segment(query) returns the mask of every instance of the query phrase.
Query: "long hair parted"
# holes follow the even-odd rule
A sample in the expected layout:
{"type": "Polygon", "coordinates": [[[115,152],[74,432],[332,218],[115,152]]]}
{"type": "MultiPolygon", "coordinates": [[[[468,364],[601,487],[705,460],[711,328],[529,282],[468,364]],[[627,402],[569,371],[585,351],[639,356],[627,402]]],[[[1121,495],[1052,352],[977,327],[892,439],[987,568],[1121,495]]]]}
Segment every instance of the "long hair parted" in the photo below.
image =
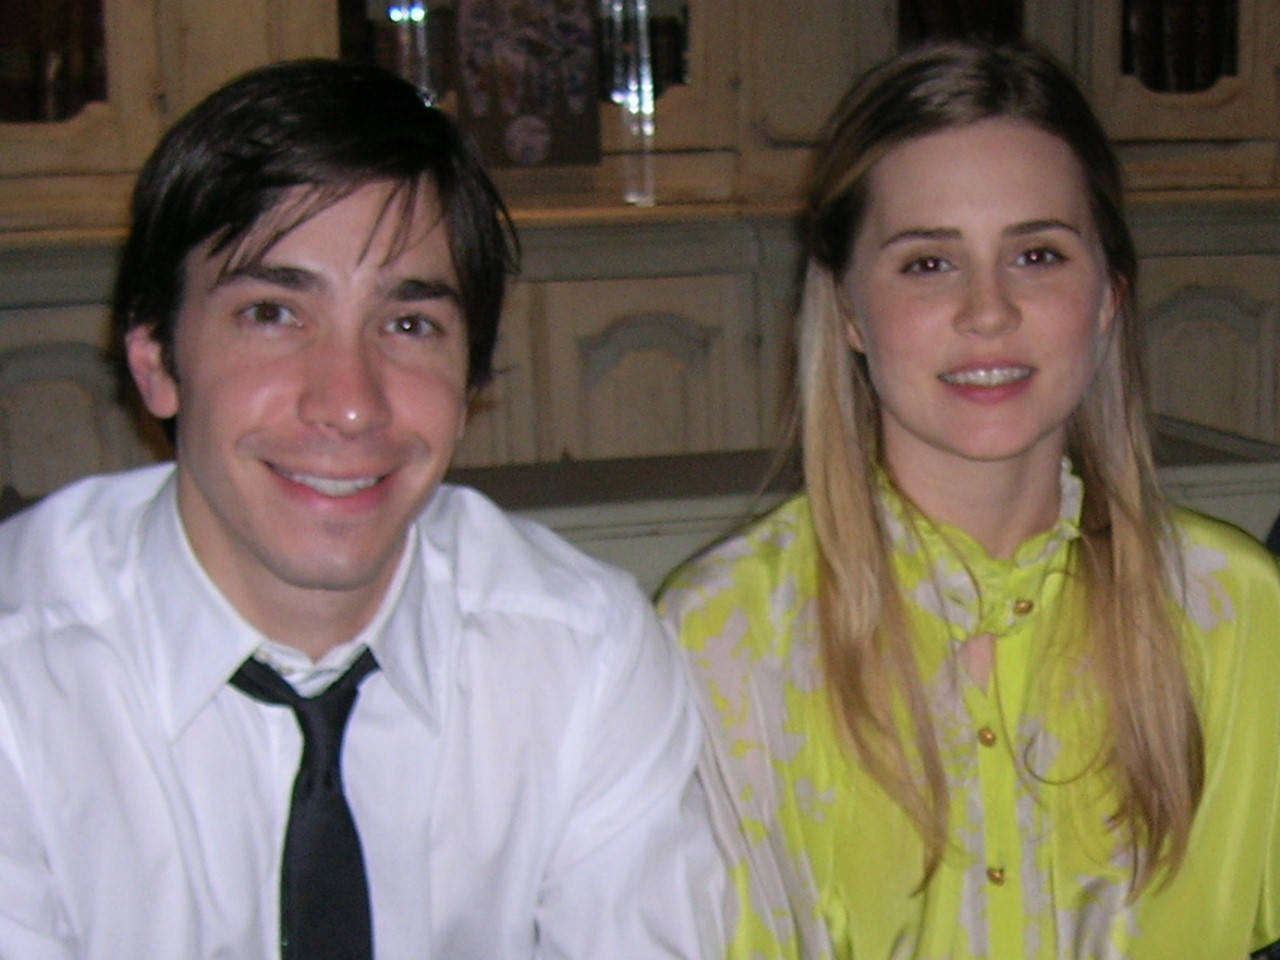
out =
{"type": "Polygon", "coordinates": [[[992,117],[1032,124],[1066,142],[1078,160],[1118,306],[1094,380],[1067,427],[1067,451],[1085,487],[1076,579],[1087,600],[1086,684],[1105,707],[1108,737],[1098,758],[1114,786],[1116,826],[1134,854],[1134,894],[1164,868],[1174,872],[1183,860],[1203,780],[1202,734],[1169,603],[1174,558],[1165,506],[1158,491],[1148,431],[1135,296],[1136,254],[1125,220],[1119,166],[1087,102],[1065,69],[1029,45],[952,42],[919,47],[866,74],[845,97],[831,119],[808,180],[802,225],[807,267],[799,313],[799,429],[805,477],[819,544],[819,624],[825,675],[837,718],[855,756],[917,824],[925,844],[924,885],[940,863],[947,837],[948,789],[928,703],[908,636],[906,616],[874,490],[881,414],[863,358],[849,347],[838,292],[867,203],[868,173],[887,152],[907,140],[992,117]]]}

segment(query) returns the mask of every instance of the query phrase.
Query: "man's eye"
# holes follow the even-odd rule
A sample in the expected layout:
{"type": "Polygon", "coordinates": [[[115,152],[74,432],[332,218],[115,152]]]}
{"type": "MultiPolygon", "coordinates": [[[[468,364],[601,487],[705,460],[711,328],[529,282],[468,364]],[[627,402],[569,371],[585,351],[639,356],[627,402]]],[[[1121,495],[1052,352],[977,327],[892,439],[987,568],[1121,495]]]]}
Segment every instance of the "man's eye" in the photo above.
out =
{"type": "Polygon", "coordinates": [[[902,273],[915,274],[928,274],[941,272],[949,266],[946,260],[937,256],[928,255],[915,258],[904,265],[902,269],[902,273]]]}
{"type": "Polygon", "coordinates": [[[425,315],[412,314],[397,317],[389,323],[388,328],[390,332],[417,337],[427,337],[441,332],[441,327],[436,321],[425,315]]]}
{"type": "Polygon", "coordinates": [[[294,313],[279,303],[266,301],[253,304],[241,311],[241,317],[256,325],[273,326],[287,324],[295,321],[294,313]]]}
{"type": "Polygon", "coordinates": [[[1048,247],[1037,247],[1023,252],[1019,256],[1017,261],[1019,265],[1036,266],[1046,266],[1065,261],[1066,258],[1057,251],[1048,247]]]}

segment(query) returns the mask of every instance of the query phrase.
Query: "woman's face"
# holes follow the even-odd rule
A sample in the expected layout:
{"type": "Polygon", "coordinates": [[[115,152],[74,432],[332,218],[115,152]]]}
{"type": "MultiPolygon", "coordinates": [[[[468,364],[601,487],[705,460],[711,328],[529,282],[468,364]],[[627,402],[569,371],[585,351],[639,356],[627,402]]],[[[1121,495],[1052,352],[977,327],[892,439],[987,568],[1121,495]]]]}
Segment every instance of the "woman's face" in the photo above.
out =
{"type": "Polygon", "coordinates": [[[893,148],[870,171],[867,207],[840,290],[849,344],[865,356],[881,409],[884,458],[901,482],[922,469],[940,477],[966,463],[984,462],[1056,467],[1065,447],[1065,425],[1089,386],[1117,305],[1077,160],[1066,143],[1041,129],[1005,119],[989,119],[910,140],[893,148]]]}

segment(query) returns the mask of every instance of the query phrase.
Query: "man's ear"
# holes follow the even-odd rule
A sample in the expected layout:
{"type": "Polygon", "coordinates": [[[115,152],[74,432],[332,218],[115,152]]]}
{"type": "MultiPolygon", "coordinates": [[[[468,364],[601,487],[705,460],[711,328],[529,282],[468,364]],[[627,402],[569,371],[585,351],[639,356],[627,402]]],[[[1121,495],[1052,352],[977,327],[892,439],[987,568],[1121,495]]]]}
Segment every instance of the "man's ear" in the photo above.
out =
{"type": "Polygon", "coordinates": [[[150,324],[132,328],[125,336],[126,359],[133,379],[149,412],[161,420],[175,416],[178,411],[178,393],[176,384],[164,365],[161,346],[154,336],[154,329],[150,324]]]}

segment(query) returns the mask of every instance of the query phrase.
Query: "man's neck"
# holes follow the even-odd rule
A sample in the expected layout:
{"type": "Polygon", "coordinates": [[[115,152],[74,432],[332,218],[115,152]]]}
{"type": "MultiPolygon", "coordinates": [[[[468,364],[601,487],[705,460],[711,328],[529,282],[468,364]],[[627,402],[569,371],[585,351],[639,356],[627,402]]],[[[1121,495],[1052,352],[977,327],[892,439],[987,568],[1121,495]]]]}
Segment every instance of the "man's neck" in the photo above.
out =
{"type": "Polygon", "coordinates": [[[215,586],[246,621],[266,637],[304,653],[314,661],[318,661],[329,651],[353,639],[372,622],[379,610],[400,566],[399,562],[390,563],[381,578],[357,589],[332,590],[287,584],[271,577],[254,576],[256,571],[207,571],[215,586]]]}

